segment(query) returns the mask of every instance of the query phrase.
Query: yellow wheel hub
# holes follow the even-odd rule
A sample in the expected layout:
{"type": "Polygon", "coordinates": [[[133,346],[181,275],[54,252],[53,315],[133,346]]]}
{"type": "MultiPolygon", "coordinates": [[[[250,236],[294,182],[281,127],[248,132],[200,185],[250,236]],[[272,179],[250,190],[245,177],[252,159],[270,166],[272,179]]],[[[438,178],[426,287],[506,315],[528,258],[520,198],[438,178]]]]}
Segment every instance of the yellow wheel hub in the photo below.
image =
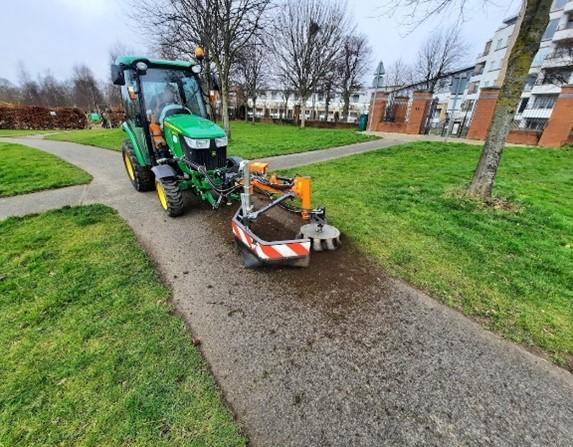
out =
{"type": "Polygon", "coordinates": [[[129,178],[133,181],[135,180],[135,173],[134,168],[128,153],[124,153],[124,161],[129,178]]]}
{"type": "Polygon", "coordinates": [[[166,211],[168,207],[168,205],[167,196],[164,189],[162,185],[158,180],[156,183],[156,189],[159,200],[162,206],[166,211]]]}

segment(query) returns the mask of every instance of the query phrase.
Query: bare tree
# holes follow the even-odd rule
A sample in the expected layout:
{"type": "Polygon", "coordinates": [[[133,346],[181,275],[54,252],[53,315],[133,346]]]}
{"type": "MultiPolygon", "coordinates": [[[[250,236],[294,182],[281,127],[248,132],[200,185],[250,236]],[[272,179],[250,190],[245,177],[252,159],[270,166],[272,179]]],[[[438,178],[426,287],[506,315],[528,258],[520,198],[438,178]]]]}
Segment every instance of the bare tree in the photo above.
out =
{"type": "Polygon", "coordinates": [[[386,70],[384,82],[386,86],[395,88],[399,88],[406,85],[412,84],[415,82],[414,79],[413,68],[402,60],[401,58],[395,60],[392,64],[390,64],[386,70]]]}
{"type": "Polygon", "coordinates": [[[31,78],[25,67],[21,61],[18,66],[19,75],[20,91],[20,99],[23,104],[30,105],[40,105],[42,101],[39,84],[31,78]]]}
{"type": "Polygon", "coordinates": [[[253,105],[253,113],[252,120],[255,124],[256,114],[256,103],[257,97],[260,91],[265,88],[268,77],[268,69],[267,65],[268,61],[267,47],[263,45],[262,40],[257,38],[250,44],[242,49],[238,54],[236,63],[234,67],[238,84],[244,92],[247,98],[251,98],[253,105]]]}
{"type": "Polygon", "coordinates": [[[363,35],[350,34],[345,37],[342,49],[340,68],[340,81],[343,104],[342,117],[346,122],[348,118],[350,99],[353,94],[362,87],[362,81],[367,71],[371,49],[368,44],[367,37],[363,35]]]}
{"type": "Polygon", "coordinates": [[[458,26],[432,33],[432,34],[418,51],[415,67],[415,73],[417,80],[422,81],[426,89],[433,91],[438,80],[456,68],[466,55],[467,47],[462,41],[458,26]]]}
{"type": "Polygon", "coordinates": [[[71,95],[70,93],[71,89],[68,83],[59,81],[49,72],[42,76],[38,76],[39,81],[38,83],[41,102],[37,105],[41,105],[51,107],[63,107],[71,104],[71,95]]]}
{"type": "Polygon", "coordinates": [[[328,121],[329,110],[331,101],[339,89],[340,85],[341,70],[342,66],[338,63],[335,63],[325,74],[323,78],[319,82],[317,89],[318,93],[322,94],[324,98],[325,108],[325,121],[328,121]]]}
{"type": "Polygon", "coordinates": [[[273,27],[273,34],[281,37],[272,39],[271,44],[276,57],[277,68],[282,75],[294,89],[300,101],[300,117],[301,127],[305,126],[306,103],[311,94],[316,90],[320,81],[331,68],[340,52],[340,43],[343,39],[343,32],[346,28],[347,23],[346,10],[340,2],[328,2],[324,0],[287,0],[275,16],[273,27]]]}
{"type": "Polygon", "coordinates": [[[85,111],[95,111],[99,110],[99,106],[104,102],[103,97],[98,84],[90,68],[84,65],[77,65],[73,67],[72,84],[72,92],[75,105],[85,111]]]}
{"type": "Polygon", "coordinates": [[[7,79],[3,78],[0,78],[0,102],[15,103],[19,102],[20,98],[20,91],[18,87],[7,79]]]}
{"type": "Polygon", "coordinates": [[[231,69],[241,50],[251,43],[253,39],[261,32],[263,17],[269,6],[271,0],[166,0],[160,1],[149,0],[135,3],[138,12],[137,16],[148,28],[152,29],[158,45],[164,50],[169,49],[191,56],[193,47],[200,45],[205,49],[205,63],[207,79],[210,79],[210,62],[215,65],[219,78],[224,129],[230,136],[229,115],[229,101],[231,69]]]}

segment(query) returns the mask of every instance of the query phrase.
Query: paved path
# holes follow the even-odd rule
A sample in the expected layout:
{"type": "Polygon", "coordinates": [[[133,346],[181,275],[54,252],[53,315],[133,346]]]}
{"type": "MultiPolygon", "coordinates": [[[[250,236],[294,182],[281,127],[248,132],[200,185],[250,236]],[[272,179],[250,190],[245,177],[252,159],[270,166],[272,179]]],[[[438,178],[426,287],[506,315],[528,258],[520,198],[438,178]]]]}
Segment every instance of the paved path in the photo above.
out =
{"type": "Polygon", "coordinates": [[[89,185],[79,185],[42,191],[33,193],[4,198],[0,198],[0,219],[12,216],[19,216],[46,211],[63,207],[64,206],[78,205],[82,203],[82,199],[85,195],[89,185]]]}
{"type": "Polygon", "coordinates": [[[411,141],[415,139],[405,137],[399,138],[385,137],[384,139],[364,142],[335,148],[311,151],[280,156],[270,157],[261,159],[270,163],[270,169],[282,169],[291,168],[353,155],[360,153],[367,152],[398,144],[402,144],[411,141]]]}
{"type": "Polygon", "coordinates": [[[215,212],[190,202],[187,214],[178,219],[165,218],[153,193],[137,194],[126,179],[119,153],[68,143],[18,139],[23,143],[51,152],[89,172],[95,179],[85,192],[83,203],[102,202],[114,207],[127,220],[173,290],[174,303],[190,325],[224,393],[254,446],[573,446],[573,375],[487,332],[474,323],[400,281],[390,279],[375,266],[353,255],[347,244],[339,251],[322,256],[314,254],[309,269],[247,270],[242,267],[230,233],[228,209],[215,212]]]}

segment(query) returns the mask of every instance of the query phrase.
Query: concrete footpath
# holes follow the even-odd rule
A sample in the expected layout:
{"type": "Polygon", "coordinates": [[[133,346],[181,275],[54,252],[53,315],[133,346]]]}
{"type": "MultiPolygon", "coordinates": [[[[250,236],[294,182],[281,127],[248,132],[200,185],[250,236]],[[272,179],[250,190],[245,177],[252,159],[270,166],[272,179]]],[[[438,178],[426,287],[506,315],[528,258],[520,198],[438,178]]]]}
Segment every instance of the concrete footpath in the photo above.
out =
{"type": "Polygon", "coordinates": [[[573,446],[573,375],[484,330],[471,321],[401,281],[387,277],[378,267],[356,254],[347,242],[338,252],[313,255],[309,269],[244,269],[237,254],[229,225],[230,209],[213,211],[188,199],[186,215],[169,220],[160,208],[154,193],[136,193],[127,179],[119,153],[75,144],[22,138],[11,140],[53,153],[89,172],[95,178],[82,194],[81,203],[103,203],[115,208],[128,222],[173,291],[173,302],[190,326],[224,394],[254,446],[573,446]]]}

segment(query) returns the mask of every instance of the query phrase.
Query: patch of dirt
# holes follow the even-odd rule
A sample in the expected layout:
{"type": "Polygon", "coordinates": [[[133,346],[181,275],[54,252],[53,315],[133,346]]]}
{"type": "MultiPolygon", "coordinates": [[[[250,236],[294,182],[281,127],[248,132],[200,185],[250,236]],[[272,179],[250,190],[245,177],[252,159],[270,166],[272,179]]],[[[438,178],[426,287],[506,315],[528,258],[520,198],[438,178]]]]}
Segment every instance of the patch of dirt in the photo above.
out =
{"type": "MultiPolygon", "coordinates": [[[[272,279],[290,293],[299,301],[315,304],[337,312],[365,303],[376,295],[376,299],[389,294],[390,282],[388,276],[381,267],[361,253],[348,237],[342,236],[342,245],[336,251],[311,252],[310,264],[307,268],[282,266],[272,266],[256,268],[261,274],[272,275],[272,279]]],[[[280,240],[291,239],[296,236],[302,223],[299,216],[276,206],[256,222],[258,223],[252,228],[258,236],[266,240],[280,240]]],[[[219,210],[213,216],[214,226],[225,240],[234,243],[230,222],[238,206],[232,206],[219,210]]],[[[254,203],[258,209],[266,202],[258,200],[254,203]]],[[[237,263],[242,261],[237,254],[237,263]]]]}

